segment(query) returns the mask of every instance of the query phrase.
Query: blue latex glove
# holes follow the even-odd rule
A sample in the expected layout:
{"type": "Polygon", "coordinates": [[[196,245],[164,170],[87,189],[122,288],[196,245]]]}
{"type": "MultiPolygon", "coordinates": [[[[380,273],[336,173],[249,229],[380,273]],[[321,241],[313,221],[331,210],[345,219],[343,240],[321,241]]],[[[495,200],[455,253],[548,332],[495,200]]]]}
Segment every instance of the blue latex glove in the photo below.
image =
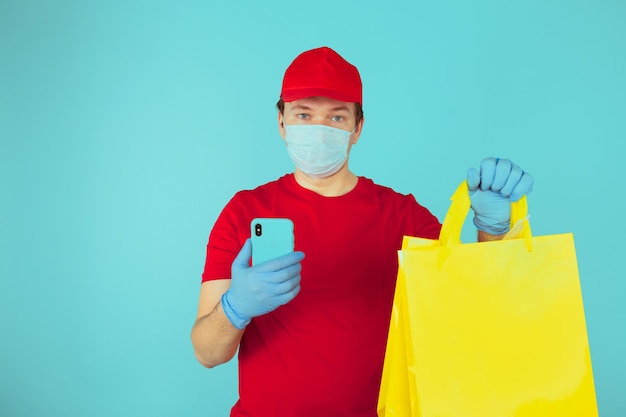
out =
{"type": "Polygon", "coordinates": [[[231,266],[231,282],[230,287],[222,297],[222,306],[228,318],[235,327],[242,329],[248,325],[252,318],[268,313],[292,300],[300,290],[300,281],[301,261],[305,255],[301,252],[293,252],[252,267],[249,264],[252,252],[251,242],[248,238],[231,266]]]}
{"type": "Polygon", "coordinates": [[[494,158],[486,158],[481,163],[479,172],[471,167],[467,174],[467,181],[471,202],[471,207],[475,213],[474,224],[480,230],[493,235],[500,235],[509,231],[510,225],[510,203],[517,201],[532,190],[533,180],[531,176],[509,160],[494,158]]]}

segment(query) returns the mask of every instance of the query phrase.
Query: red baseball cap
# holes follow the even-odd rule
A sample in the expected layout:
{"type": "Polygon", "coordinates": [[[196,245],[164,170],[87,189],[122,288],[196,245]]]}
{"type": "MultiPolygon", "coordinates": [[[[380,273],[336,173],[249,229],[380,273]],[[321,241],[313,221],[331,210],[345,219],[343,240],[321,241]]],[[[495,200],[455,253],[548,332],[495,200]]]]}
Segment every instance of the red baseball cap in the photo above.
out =
{"type": "Polygon", "coordinates": [[[336,52],[328,47],[320,47],[302,53],[292,62],[285,72],[280,96],[285,102],[289,102],[304,98],[316,96],[322,96],[345,102],[355,102],[362,105],[362,82],[357,68],[348,62],[336,52]]]}

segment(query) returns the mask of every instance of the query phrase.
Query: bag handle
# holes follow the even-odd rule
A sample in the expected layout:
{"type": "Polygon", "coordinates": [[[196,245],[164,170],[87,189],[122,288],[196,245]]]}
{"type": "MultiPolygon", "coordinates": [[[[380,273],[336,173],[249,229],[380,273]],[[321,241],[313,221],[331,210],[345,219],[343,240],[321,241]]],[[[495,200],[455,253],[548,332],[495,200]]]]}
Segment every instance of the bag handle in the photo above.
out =
{"type": "MultiPolygon", "coordinates": [[[[439,241],[439,246],[448,247],[448,251],[442,251],[442,255],[446,258],[449,250],[460,243],[461,230],[470,208],[471,203],[468,188],[465,180],[459,186],[451,198],[452,202],[444,220],[440,234],[439,241]]],[[[520,200],[511,204],[511,221],[510,232],[505,235],[504,239],[508,239],[523,238],[529,251],[532,251],[532,234],[528,220],[528,209],[526,196],[523,196],[520,200]]]]}

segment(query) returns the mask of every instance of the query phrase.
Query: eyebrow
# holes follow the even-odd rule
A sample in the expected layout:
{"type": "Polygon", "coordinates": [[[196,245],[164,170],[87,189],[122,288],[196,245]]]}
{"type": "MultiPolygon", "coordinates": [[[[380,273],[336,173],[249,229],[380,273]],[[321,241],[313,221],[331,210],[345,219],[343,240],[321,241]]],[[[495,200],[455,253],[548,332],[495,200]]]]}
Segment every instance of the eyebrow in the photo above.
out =
{"type": "MultiPolygon", "coordinates": [[[[329,109],[333,112],[344,111],[349,112],[350,110],[347,106],[343,105],[335,107],[329,109]]],[[[309,111],[312,109],[311,108],[305,105],[299,104],[293,107],[292,106],[292,110],[302,110],[309,111]]]]}
{"type": "Polygon", "coordinates": [[[303,105],[297,105],[292,107],[292,110],[311,110],[311,108],[307,106],[303,105]]]}

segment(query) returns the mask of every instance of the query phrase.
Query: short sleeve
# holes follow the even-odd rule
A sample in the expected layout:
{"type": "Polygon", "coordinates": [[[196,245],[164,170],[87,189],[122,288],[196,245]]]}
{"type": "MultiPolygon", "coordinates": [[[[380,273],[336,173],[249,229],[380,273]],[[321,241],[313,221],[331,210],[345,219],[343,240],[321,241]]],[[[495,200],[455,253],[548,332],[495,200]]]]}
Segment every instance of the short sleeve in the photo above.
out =
{"type": "Polygon", "coordinates": [[[426,208],[418,203],[412,194],[407,194],[405,201],[406,206],[405,208],[408,213],[405,217],[407,224],[404,226],[407,228],[404,234],[429,239],[438,239],[441,229],[441,225],[438,219],[426,208]]]}
{"type": "Polygon", "coordinates": [[[238,195],[235,195],[227,204],[218,217],[210,234],[207,246],[205,266],[202,276],[202,282],[218,279],[230,278],[231,272],[231,266],[243,243],[241,236],[244,235],[245,241],[245,232],[241,230],[243,221],[240,218],[240,205],[238,195]]]}

